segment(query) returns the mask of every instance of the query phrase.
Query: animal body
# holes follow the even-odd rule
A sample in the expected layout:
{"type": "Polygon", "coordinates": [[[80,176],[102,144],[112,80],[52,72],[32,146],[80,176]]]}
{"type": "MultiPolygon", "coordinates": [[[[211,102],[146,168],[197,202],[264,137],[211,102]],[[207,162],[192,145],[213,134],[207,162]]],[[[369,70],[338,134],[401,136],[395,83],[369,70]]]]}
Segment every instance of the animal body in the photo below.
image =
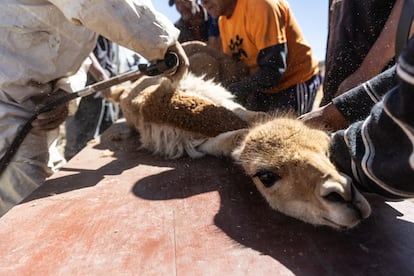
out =
{"type": "Polygon", "coordinates": [[[330,139],[326,131],[308,126],[288,114],[270,115],[265,113],[249,111],[234,101],[233,96],[223,85],[217,83],[221,75],[233,80],[240,77],[240,72],[236,70],[237,64],[205,49],[196,43],[192,46],[199,50],[193,52],[187,48],[191,64],[191,56],[198,51],[212,57],[208,63],[221,68],[219,76],[209,75],[210,81],[200,71],[187,74],[177,83],[173,83],[169,78],[161,76],[140,78],[122,92],[118,100],[128,125],[139,133],[142,147],[154,153],[170,158],[178,158],[186,154],[195,159],[204,155],[227,156],[232,157],[252,179],[258,190],[273,209],[306,222],[318,225],[325,225],[338,229],[347,229],[353,227],[371,214],[370,205],[360,192],[355,189],[350,178],[340,173],[331,162],[329,158],[329,149],[330,139]],[[219,67],[221,63],[233,65],[219,67]]]}
{"type": "Polygon", "coordinates": [[[325,225],[339,229],[345,229],[353,227],[371,214],[370,205],[360,192],[355,189],[349,177],[338,172],[329,159],[329,136],[325,131],[313,128],[294,118],[286,115],[272,116],[247,110],[232,100],[233,96],[222,86],[210,80],[205,80],[190,73],[177,84],[173,84],[167,77],[144,77],[138,80],[120,95],[120,104],[128,125],[139,132],[142,147],[152,152],[170,158],[177,158],[187,154],[195,159],[206,154],[229,156],[242,166],[247,175],[251,177],[257,188],[272,208],[285,214],[316,225],[325,225]]]}
{"type": "Polygon", "coordinates": [[[155,153],[163,155],[168,158],[177,158],[186,154],[194,158],[201,157],[207,153],[198,148],[207,140],[224,132],[248,127],[249,123],[254,121],[263,114],[247,110],[232,100],[232,95],[220,85],[210,81],[206,81],[201,77],[194,76],[190,73],[182,79],[176,87],[167,77],[143,77],[138,80],[122,93],[120,100],[121,108],[128,124],[139,132],[142,147],[155,153]]]}

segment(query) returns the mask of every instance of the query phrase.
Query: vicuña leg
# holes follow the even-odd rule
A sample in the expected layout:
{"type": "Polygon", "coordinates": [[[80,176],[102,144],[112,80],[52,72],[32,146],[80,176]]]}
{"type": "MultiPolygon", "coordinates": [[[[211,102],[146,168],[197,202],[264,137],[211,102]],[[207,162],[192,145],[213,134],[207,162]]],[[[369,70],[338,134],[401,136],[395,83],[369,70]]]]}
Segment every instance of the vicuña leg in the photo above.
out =
{"type": "Polygon", "coordinates": [[[249,131],[248,129],[238,129],[240,130],[229,131],[208,139],[202,144],[197,148],[201,151],[211,155],[220,156],[229,156],[236,147],[240,145],[241,141],[242,141],[249,131]]]}

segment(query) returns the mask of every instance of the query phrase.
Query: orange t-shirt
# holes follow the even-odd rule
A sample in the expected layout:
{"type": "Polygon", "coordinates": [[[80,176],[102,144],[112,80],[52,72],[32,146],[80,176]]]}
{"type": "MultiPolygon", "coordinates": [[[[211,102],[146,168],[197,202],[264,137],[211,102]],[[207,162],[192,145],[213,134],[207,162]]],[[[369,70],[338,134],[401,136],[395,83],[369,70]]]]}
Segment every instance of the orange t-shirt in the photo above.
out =
{"type": "Polygon", "coordinates": [[[286,70],[278,84],[265,91],[271,93],[280,91],[297,84],[307,81],[318,72],[318,61],[314,58],[310,47],[306,42],[287,2],[283,0],[238,0],[234,11],[230,19],[222,15],[219,19],[219,26],[223,49],[224,52],[236,59],[241,60],[249,67],[251,76],[259,70],[257,59],[260,50],[279,44],[286,43],[288,51],[287,56],[287,65],[286,70]]]}

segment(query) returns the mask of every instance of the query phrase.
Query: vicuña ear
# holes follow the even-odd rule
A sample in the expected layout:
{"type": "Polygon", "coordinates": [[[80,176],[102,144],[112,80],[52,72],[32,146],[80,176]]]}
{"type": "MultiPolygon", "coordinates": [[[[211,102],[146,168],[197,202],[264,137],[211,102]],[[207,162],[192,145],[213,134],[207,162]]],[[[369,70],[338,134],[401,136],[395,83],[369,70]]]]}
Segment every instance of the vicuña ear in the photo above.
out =
{"type": "Polygon", "coordinates": [[[108,101],[112,103],[119,103],[121,95],[127,90],[128,90],[128,87],[123,85],[119,85],[114,87],[109,90],[109,93],[102,93],[102,96],[108,101]]]}
{"type": "Polygon", "coordinates": [[[236,162],[240,162],[240,157],[244,149],[245,145],[244,143],[240,143],[239,145],[235,147],[231,154],[232,159],[236,161],[236,162]]]}
{"type": "Polygon", "coordinates": [[[202,144],[198,147],[201,151],[211,155],[220,156],[230,156],[233,150],[241,144],[248,132],[248,129],[240,129],[238,130],[230,131],[222,133],[214,137],[209,138],[202,144]]]}

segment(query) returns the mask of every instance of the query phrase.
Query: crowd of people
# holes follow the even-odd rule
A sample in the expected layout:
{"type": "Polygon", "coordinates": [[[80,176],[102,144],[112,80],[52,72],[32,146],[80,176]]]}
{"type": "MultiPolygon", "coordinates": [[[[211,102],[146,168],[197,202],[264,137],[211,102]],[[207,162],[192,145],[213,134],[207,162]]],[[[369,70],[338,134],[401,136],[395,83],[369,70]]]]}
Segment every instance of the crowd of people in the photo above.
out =
{"type": "Polygon", "coordinates": [[[217,49],[221,49],[220,35],[218,25],[218,17],[213,18],[201,4],[196,0],[169,0],[169,7],[174,5],[181,17],[173,24],[180,30],[180,34],[178,40],[181,43],[189,41],[200,41],[205,42],[209,46],[217,49]]]}
{"type": "MultiPolygon", "coordinates": [[[[94,82],[104,80],[116,74],[113,62],[113,43],[123,46],[151,61],[161,59],[171,50],[179,56],[179,68],[171,78],[178,79],[188,70],[188,59],[180,44],[187,41],[199,40],[243,63],[249,68],[249,76],[230,85],[229,89],[239,103],[252,110],[270,112],[279,110],[292,111],[303,121],[324,126],[333,131],[331,157],[339,169],[353,178],[361,190],[378,193],[388,197],[414,197],[414,187],[409,180],[414,178],[413,152],[414,116],[410,103],[414,100],[414,38],[401,45],[395,43],[405,0],[330,0],[327,9],[329,13],[329,32],[327,41],[326,68],[323,80],[311,46],[307,43],[287,0],[168,0],[169,7],[175,6],[181,17],[175,24],[153,8],[151,2],[138,0],[117,0],[115,6],[109,0],[97,0],[84,5],[78,0],[53,2],[42,0],[30,5],[21,0],[13,0],[2,6],[0,14],[9,15],[0,17],[0,34],[7,39],[0,41],[0,136],[0,156],[4,156],[20,128],[38,108],[94,82]],[[314,109],[316,95],[323,81],[323,98],[321,107],[314,109]],[[405,50],[396,54],[397,48],[405,50]],[[109,21],[112,28],[106,27],[109,21]]],[[[115,120],[113,116],[104,123],[105,114],[113,112],[112,107],[102,98],[92,95],[82,99],[75,114],[69,115],[68,105],[61,105],[48,112],[42,113],[33,121],[31,130],[0,176],[0,216],[40,186],[51,172],[48,166],[49,146],[57,137],[57,128],[65,121],[67,125],[66,135],[69,139],[65,158],[69,159],[115,120]]],[[[405,41],[413,34],[412,28],[405,41]]]]}

